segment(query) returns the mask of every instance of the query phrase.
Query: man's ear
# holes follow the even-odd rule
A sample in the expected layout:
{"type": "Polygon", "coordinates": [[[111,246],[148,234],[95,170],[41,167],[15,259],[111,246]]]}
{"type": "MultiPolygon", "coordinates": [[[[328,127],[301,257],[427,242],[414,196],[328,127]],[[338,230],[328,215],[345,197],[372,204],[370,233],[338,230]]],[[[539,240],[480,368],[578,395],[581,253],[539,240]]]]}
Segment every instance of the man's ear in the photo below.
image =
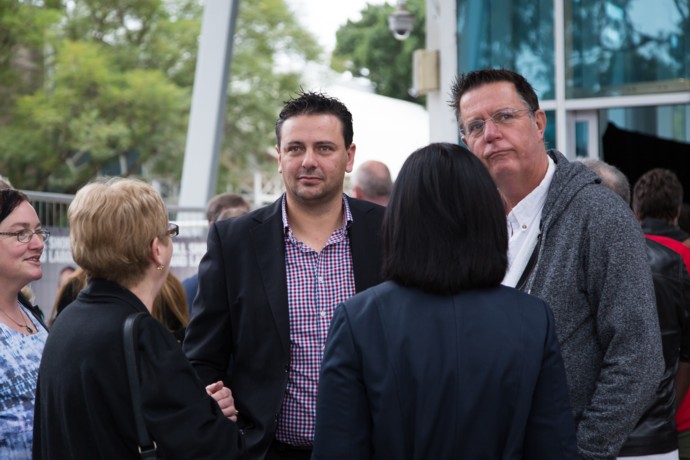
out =
{"type": "Polygon", "coordinates": [[[281,156],[280,146],[276,144],[275,147],[276,152],[277,154],[278,170],[279,174],[282,173],[281,156]]]}
{"type": "Polygon", "coordinates": [[[354,159],[355,159],[356,145],[353,143],[351,143],[346,152],[347,156],[346,172],[348,172],[349,173],[353,171],[354,159]]]}
{"type": "Polygon", "coordinates": [[[541,139],[543,140],[546,127],[547,123],[547,118],[545,113],[542,109],[538,109],[534,114],[535,119],[535,123],[540,134],[541,139]]]}

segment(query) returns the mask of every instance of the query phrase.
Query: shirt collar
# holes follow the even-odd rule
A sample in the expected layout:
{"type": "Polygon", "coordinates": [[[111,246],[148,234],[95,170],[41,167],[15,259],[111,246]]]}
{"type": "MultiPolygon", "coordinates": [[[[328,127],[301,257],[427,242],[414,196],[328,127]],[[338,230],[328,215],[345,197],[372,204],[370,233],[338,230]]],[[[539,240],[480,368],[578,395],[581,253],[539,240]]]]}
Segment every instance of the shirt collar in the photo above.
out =
{"type": "MultiPolygon", "coordinates": [[[[342,196],[344,213],[343,214],[343,227],[348,228],[352,224],[353,220],[347,197],[343,192],[342,196]]],[[[288,234],[290,230],[290,227],[287,214],[287,204],[286,195],[284,192],[281,199],[281,212],[284,234],[288,234]]]]}
{"type": "Polygon", "coordinates": [[[538,186],[533,190],[511,210],[508,216],[509,221],[513,221],[519,228],[523,225],[528,225],[541,210],[545,203],[549,188],[555,172],[556,166],[552,158],[547,155],[548,163],[546,174],[538,186]]]}

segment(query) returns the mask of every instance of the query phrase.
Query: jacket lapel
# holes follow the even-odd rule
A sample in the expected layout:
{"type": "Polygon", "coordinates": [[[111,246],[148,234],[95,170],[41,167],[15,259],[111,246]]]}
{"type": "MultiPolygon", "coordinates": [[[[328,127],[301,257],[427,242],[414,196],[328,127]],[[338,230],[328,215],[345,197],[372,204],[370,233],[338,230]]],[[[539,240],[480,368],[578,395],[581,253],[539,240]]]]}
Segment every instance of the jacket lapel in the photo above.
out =
{"type": "Polygon", "coordinates": [[[289,326],[289,315],[287,291],[287,283],[285,263],[285,254],[281,213],[281,198],[270,207],[266,209],[266,214],[256,215],[257,225],[251,235],[251,239],[257,259],[261,280],[264,286],[268,302],[280,337],[280,341],[285,353],[289,356],[290,349],[289,326]]]}
{"type": "Polygon", "coordinates": [[[368,203],[353,199],[348,197],[348,201],[353,218],[352,224],[348,230],[352,255],[356,292],[360,292],[374,285],[378,284],[381,280],[381,269],[379,265],[381,261],[381,220],[374,213],[374,206],[368,203]]]}

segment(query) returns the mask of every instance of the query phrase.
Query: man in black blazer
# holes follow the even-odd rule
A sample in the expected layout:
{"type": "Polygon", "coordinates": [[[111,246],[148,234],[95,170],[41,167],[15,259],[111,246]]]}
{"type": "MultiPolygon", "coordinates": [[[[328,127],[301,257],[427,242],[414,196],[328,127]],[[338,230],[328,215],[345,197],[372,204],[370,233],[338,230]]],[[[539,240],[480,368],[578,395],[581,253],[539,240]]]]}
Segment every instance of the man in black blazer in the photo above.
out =
{"type": "Polygon", "coordinates": [[[343,194],[344,174],[352,171],[355,152],[351,114],[340,101],[321,94],[307,92],[286,103],[276,123],[278,163],[287,192],[274,203],[243,216],[213,224],[209,231],[207,252],[199,266],[199,288],[183,348],[203,382],[212,382],[222,378],[233,393],[238,414],[238,425],[244,434],[249,457],[255,459],[310,459],[313,441],[316,395],[322,353],[334,308],[337,304],[379,282],[381,260],[380,229],[384,208],[375,204],[350,198],[343,194]]]}

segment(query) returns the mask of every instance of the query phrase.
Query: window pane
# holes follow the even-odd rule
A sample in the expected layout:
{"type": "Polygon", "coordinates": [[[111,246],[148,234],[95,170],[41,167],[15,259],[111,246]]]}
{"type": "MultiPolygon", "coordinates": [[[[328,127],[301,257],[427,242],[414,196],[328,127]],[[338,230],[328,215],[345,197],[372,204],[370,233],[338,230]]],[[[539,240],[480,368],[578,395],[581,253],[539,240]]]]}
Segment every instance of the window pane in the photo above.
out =
{"type": "Polygon", "coordinates": [[[589,147],[589,138],[588,134],[589,122],[585,121],[577,121],[575,124],[575,146],[576,150],[575,155],[577,157],[588,157],[589,147]]]}
{"type": "Polygon", "coordinates": [[[502,67],[519,72],[532,84],[540,99],[555,99],[555,93],[554,72],[555,74],[553,28],[553,0],[457,0],[458,16],[458,68],[460,73],[483,68],[495,68],[502,67]]]}
{"type": "Polygon", "coordinates": [[[640,107],[628,108],[614,108],[600,111],[601,126],[604,130],[609,122],[622,129],[683,143],[690,143],[690,105],[675,105],[671,106],[640,107]]]}
{"type": "Polygon", "coordinates": [[[612,1],[590,0],[565,0],[567,97],[573,98],[683,91],[690,89],[690,82],[686,78],[690,73],[690,24],[689,5],[688,1],[666,0],[620,0],[612,1]]]}

